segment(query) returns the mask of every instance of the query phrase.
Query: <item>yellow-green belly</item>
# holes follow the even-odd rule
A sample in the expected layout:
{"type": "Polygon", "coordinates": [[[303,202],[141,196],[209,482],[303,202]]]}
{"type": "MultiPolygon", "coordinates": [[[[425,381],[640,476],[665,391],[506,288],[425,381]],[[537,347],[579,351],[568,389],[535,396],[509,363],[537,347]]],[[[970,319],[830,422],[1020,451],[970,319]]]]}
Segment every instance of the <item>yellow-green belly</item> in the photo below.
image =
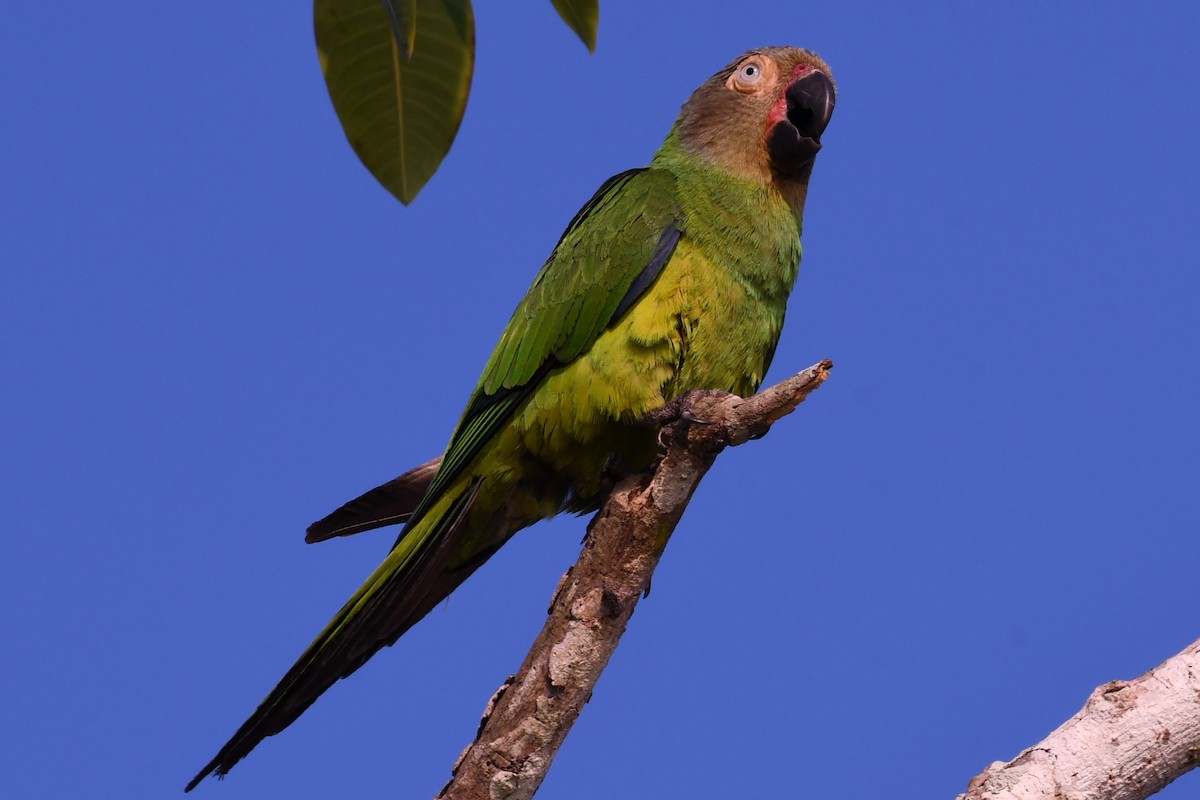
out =
{"type": "Polygon", "coordinates": [[[571,509],[588,510],[599,501],[604,471],[611,462],[630,470],[644,467],[655,454],[656,430],[640,420],[669,400],[693,388],[712,388],[747,396],[759,386],[782,324],[782,308],[772,308],[751,296],[747,289],[725,270],[716,267],[685,239],[653,286],[618,323],[603,333],[586,355],[550,374],[496,439],[482,451],[463,477],[483,476],[488,485],[472,513],[472,525],[485,538],[503,536],[561,510],[568,497],[571,509]]]}

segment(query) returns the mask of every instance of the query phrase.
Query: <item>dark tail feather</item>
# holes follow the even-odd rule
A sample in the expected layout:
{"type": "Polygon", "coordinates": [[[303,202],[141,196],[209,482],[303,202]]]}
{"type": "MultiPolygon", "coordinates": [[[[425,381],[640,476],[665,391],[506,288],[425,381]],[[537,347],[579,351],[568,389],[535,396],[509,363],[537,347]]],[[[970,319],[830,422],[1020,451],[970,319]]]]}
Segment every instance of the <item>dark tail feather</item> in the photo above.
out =
{"type": "Polygon", "coordinates": [[[186,785],[185,792],[191,791],[207,774],[223,776],[262,740],[285,729],[336,681],[351,674],[381,648],[392,644],[472,573],[481,561],[447,571],[446,564],[455,549],[463,523],[479,492],[478,478],[460,494],[434,522],[431,514],[419,523],[432,522],[434,527],[426,531],[415,530],[396,548],[331,621],[244,724],[212,760],[186,785]]]}
{"type": "Polygon", "coordinates": [[[335,511],[309,526],[306,533],[306,542],[313,543],[336,537],[349,535],[393,524],[405,522],[413,511],[436,474],[441,462],[440,457],[423,464],[345,504],[335,511]]]}

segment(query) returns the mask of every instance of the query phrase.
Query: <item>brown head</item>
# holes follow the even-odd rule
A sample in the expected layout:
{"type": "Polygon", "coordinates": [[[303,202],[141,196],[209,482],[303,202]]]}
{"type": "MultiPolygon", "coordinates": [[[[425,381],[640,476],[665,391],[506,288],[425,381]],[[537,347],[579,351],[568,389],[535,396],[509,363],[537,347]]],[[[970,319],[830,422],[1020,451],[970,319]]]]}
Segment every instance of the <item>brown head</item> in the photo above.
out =
{"type": "Polygon", "coordinates": [[[822,135],[831,118],[837,93],[828,65],[812,52],[792,47],[769,47],[749,51],[702,84],[683,106],[676,129],[679,142],[688,153],[711,164],[745,178],[775,185],[788,194],[806,184],[822,135]]]}

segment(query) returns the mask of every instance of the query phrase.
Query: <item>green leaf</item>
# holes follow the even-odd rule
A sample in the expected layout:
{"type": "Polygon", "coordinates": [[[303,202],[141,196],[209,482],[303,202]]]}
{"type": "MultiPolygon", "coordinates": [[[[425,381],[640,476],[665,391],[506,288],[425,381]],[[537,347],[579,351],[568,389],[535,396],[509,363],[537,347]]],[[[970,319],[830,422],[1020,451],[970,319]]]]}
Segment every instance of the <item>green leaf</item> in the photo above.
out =
{"type": "Polygon", "coordinates": [[[474,65],[475,33],[470,0],[314,0],[314,23],[318,55],[333,105],[350,143],[364,165],[385,188],[408,205],[434,173],[452,145],[464,113],[474,65]],[[405,35],[412,39],[410,58],[405,59],[401,42],[405,35]],[[415,8],[415,17],[406,25],[402,17],[407,7],[415,8]]]}
{"type": "Polygon", "coordinates": [[[560,16],[579,37],[587,47],[590,52],[594,52],[596,47],[599,19],[599,11],[598,0],[552,0],[553,5],[560,16]]]}
{"type": "Polygon", "coordinates": [[[395,38],[400,47],[401,56],[407,61],[411,59],[415,42],[415,36],[416,0],[382,0],[388,14],[395,38]]]}

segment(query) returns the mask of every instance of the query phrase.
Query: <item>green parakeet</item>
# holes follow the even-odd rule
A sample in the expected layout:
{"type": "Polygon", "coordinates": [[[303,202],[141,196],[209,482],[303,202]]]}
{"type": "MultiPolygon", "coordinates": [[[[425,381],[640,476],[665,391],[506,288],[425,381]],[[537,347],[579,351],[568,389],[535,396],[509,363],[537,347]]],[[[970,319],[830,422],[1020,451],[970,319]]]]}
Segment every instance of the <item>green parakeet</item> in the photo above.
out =
{"type": "Polygon", "coordinates": [[[443,456],[367,493],[309,527],[309,542],[402,522],[400,537],[383,562],[338,613],[214,759],[188,784],[188,791],[209,773],[224,774],[264,738],[282,731],[337,680],[347,676],[418,621],[520,529],[562,511],[591,512],[602,503],[609,464],[637,470],[650,465],[658,449],[657,428],[646,415],[693,388],[717,389],[748,396],[758,388],[772,359],[799,264],[801,221],[812,166],[834,106],[835,89],[828,66],[813,53],[787,46],[749,51],[706,81],[691,95],[649,167],[624,172],[606,181],[571,221],[501,335],[443,456]]]}

